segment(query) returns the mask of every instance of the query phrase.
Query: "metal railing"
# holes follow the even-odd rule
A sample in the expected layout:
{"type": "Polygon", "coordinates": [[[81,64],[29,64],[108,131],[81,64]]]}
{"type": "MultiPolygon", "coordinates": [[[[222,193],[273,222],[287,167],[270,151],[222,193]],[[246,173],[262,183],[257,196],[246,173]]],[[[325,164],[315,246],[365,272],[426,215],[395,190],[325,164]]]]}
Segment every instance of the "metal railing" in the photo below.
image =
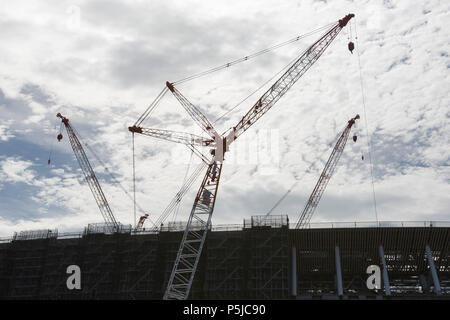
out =
{"type": "MultiPolygon", "coordinates": [[[[450,221],[377,221],[369,221],[365,222],[322,222],[310,223],[305,225],[304,229],[316,229],[320,228],[324,229],[343,228],[378,228],[401,227],[450,227],[450,221]]],[[[294,226],[290,226],[291,229],[294,229],[294,226]]]]}
{"type": "Polygon", "coordinates": [[[244,219],[244,226],[243,226],[245,229],[259,227],[270,227],[275,228],[288,227],[289,225],[289,220],[287,215],[261,215],[257,216],[253,216],[249,219],[244,219]]]}
{"type": "Polygon", "coordinates": [[[110,234],[114,232],[125,233],[131,233],[132,229],[132,228],[131,224],[127,225],[124,225],[120,223],[117,224],[118,230],[114,230],[114,226],[112,224],[108,223],[91,223],[85,228],[84,233],[85,235],[90,234],[110,234]]]}
{"type": "MultiPolygon", "coordinates": [[[[315,222],[307,224],[303,229],[327,229],[350,228],[390,228],[399,227],[403,228],[420,227],[441,227],[450,228],[450,221],[369,221],[363,222],[315,222]]],[[[11,237],[4,237],[0,238],[0,243],[8,243],[17,240],[27,240],[47,238],[49,237],[59,239],[64,239],[81,238],[87,233],[83,232],[67,232],[61,233],[56,230],[36,230],[32,231],[23,231],[15,234],[11,237]]],[[[187,222],[176,222],[165,227],[163,225],[157,232],[151,229],[147,230],[130,230],[128,225],[125,226],[123,231],[132,235],[139,235],[156,234],[160,232],[179,232],[184,231],[183,227],[187,222]]],[[[240,231],[252,226],[247,218],[247,224],[230,224],[212,225],[211,230],[216,232],[231,231],[240,231]]],[[[266,220],[257,220],[257,224],[253,219],[253,226],[271,226],[271,219],[266,220]]],[[[284,219],[280,225],[279,218],[276,218],[274,227],[286,226],[286,222],[284,219]]],[[[290,225],[289,229],[295,229],[295,225],[290,225]]]]}
{"type": "Polygon", "coordinates": [[[52,230],[48,229],[44,229],[40,230],[35,230],[15,232],[12,239],[15,241],[30,240],[44,239],[51,238],[57,238],[58,236],[58,230],[56,229],[52,230]]]}

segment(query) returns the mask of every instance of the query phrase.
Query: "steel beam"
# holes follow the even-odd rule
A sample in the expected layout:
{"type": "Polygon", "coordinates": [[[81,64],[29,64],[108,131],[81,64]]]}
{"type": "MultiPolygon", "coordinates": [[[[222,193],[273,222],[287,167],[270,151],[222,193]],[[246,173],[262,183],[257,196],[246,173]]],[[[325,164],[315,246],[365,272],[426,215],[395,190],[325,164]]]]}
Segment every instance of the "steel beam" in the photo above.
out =
{"type": "Polygon", "coordinates": [[[441,295],[441,289],[437,273],[434,262],[430,247],[429,246],[427,243],[426,248],[426,252],[430,268],[434,286],[434,291],[436,295],[441,295]]]}
{"type": "Polygon", "coordinates": [[[384,249],[382,245],[380,245],[379,248],[379,254],[381,259],[383,276],[383,281],[385,290],[385,294],[386,296],[390,296],[391,295],[390,288],[389,278],[388,276],[387,267],[385,259],[384,249]]]}
{"type": "Polygon", "coordinates": [[[297,266],[296,249],[294,246],[292,249],[292,294],[295,298],[297,295],[297,266]]]}
{"type": "Polygon", "coordinates": [[[335,256],[336,274],[337,284],[338,296],[343,296],[343,285],[341,269],[340,254],[339,248],[337,245],[335,248],[335,256]]]}

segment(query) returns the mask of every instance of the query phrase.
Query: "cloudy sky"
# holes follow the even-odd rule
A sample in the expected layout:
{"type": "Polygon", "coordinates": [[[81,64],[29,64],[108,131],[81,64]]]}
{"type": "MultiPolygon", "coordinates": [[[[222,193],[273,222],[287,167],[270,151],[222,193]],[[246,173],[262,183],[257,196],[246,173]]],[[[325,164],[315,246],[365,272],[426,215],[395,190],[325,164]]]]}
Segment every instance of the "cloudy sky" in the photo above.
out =
{"type": "MultiPolygon", "coordinates": [[[[380,221],[450,221],[450,77],[450,3],[446,1],[371,0],[367,1],[196,1],[17,1],[0,6],[0,237],[10,236],[16,231],[49,228],[64,231],[80,230],[89,223],[102,221],[100,213],[74,157],[65,130],[61,143],[55,140],[61,126],[56,117],[57,111],[69,118],[84,142],[91,146],[126,190],[132,194],[132,140],[127,128],[135,122],[168,81],[173,81],[234,60],[334,22],[351,12],[357,15],[350,27],[343,30],[321,58],[269,112],[232,145],[225,162],[213,220],[214,224],[236,224],[251,216],[267,213],[297,180],[295,188],[272,214],[288,214],[292,223],[296,221],[331,151],[334,141],[349,119],[359,113],[362,118],[352,132],[358,135],[357,143],[350,140],[312,221],[376,221],[367,142],[371,141],[377,214],[380,221]],[[363,103],[357,52],[360,56],[366,111],[363,103]],[[358,45],[352,55],[347,48],[349,38],[358,45]]],[[[321,36],[316,33],[299,41],[217,73],[179,85],[178,89],[213,122],[264,83],[321,36]]],[[[156,220],[198,162],[186,147],[144,136],[135,136],[137,203],[156,220]]],[[[201,132],[169,92],[143,126],[197,133],[201,132]]],[[[115,184],[92,154],[87,152],[116,218],[126,224],[133,224],[133,204],[119,185],[115,184]]],[[[236,124],[264,91],[266,86],[214,124],[221,133],[236,124]]],[[[201,176],[180,204],[177,216],[171,215],[168,220],[186,220],[201,176]]]]}

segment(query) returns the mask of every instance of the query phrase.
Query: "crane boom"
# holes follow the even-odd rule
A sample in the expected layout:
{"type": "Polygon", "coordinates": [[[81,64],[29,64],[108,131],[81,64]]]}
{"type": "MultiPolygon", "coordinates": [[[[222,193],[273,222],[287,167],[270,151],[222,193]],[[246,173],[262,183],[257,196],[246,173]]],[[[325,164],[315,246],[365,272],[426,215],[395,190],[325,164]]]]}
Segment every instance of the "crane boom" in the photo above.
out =
{"type": "Polygon", "coordinates": [[[301,214],[299,219],[296,225],[296,228],[304,228],[309,222],[325,190],[327,185],[335,171],[338,162],[342,154],[346,144],[351,129],[356,120],[361,117],[357,114],[355,117],[349,120],[347,125],[338,140],[323,170],[315,187],[308,200],[304,209],[301,214]]]}
{"type": "MultiPolygon", "coordinates": [[[[82,170],[86,180],[91,190],[96,202],[105,221],[107,226],[111,232],[119,231],[119,226],[111,210],[97,178],[92,168],[84,150],[80,142],[73,129],[69,123],[70,120],[58,113],[57,117],[62,119],[62,123],[63,123],[67,131],[70,143],[78,162],[82,170]]],[[[58,135],[58,140],[62,139],[62,135],[58,135]]]]}
{"type": "Polygon", "coordinates": [[[226,137],[214,133],[214,129],[209,127],[209,121],[203,121],[199,110],[176,91],[171,83],[167,83],[168,88],[173,92],[194,120],[215,139],[215,147],[212,158],[196,197],[180,245],[164,296],[164,300],[171,299],[184,300],[188,298],[190,290],[210,225],[215,203],[225,153],[231,143],[235,141],[238,136],[244,132],[274,105],[292,86],[318,59],[341,30],[355,14],[349,14],[339,21],[317,41],[298,59],[291,66],[256,103],[226,137]]]}
{"type": "Polygon", "coordinates": [[[208,146],[212,146],[215,141],[212,139],[207,139],[200,136],[188,133],[180,132],[176,131],[159,129],[149,128],[145,128],[133,126],[129,127],[129,131],[157,138],[187,145],[208,146]]]}
{"type": "Polygon", "coordinates": [[[166,87],[170,90],[193,120],[208,134],[214,139],[218,134],[211,123],[201,112],[201,111],[190,102],[174,87],[172,83],[166,81],[166,87]]]}

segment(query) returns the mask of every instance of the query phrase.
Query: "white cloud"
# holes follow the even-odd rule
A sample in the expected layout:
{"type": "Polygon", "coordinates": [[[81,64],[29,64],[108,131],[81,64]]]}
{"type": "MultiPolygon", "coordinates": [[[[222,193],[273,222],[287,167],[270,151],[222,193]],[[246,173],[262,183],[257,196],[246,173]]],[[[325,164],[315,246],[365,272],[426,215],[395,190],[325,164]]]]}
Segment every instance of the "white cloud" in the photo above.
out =
{"type": "Polygon", "coordinates": [[[8,124],[1,124],[0,122],[0,141],[7,141],[10,139],[15,137],[13,133],[12,135],[10,128],[8,124]]]}
{"type": "Polygon", "coordinates": [[[29,168],[33,165],[31,161],[25,161],[15,158],[9,158],[4,159],[0,160],[0,166],[1,170],[0,173],[0,177],[2,182],[18,183],[23,183],[32,185],[35,178],[35,172],[29,168]]]}
{"type": "MultiPolygon", "coordinates": [[[[303,207],[331,150],[330,144],[349,119],[359,112],[362,118],[355,132],[360,136],[356,145],[349,141],[337,174],[333,178],[315,217],[320,220],[374,220],[366,137],[366,128],[371,136],[379,217],[383,220],[448,218],[449,205],[447,199],[450,174],[447,169],[450,161],[449,67],[448,36],[450,8],[447,2],[433,1],[412,4],[408,1],[308,1],[284,3],[233,1],[222,4],[191,1],[168,5],[163,1],[77,1],[72,7],[66,3],[16,1],[0,10],[0,33],[5,44],[0,56],[0,101],[0,112],[4,121],[0,125],[0,141],[26,141],[47,152],[54,145],[55,152],[72,156],[66,133],[62,143],[55,143],[56,112],[62,112],[82,136],[97,152],[127,190],[131,191],[132,179],[131,138],[128,129],[163,87],[166,80],[172,81],[248,54],[337,20],[349,12],[356,13],[351,34],[357,31],[367,109],[366,120],[362,107],[357,52],[352,55],[347,50],[347,29],[338,37],[323,56],[277,105],[248,132],[249,136],[260,128],[277,130],[279,138],[279,172],[272,175],[261,174],[262,165],[226,162],[214,219],[216,223],[240,223],[244,216],[267,211],[298,177],[302,180],[278,211],[294,217],[303,207]],[[315,164],[311,172],[304,173],[311,164],[315,164]]],[[[295,44],[206,78],[179,86],[180,91],[213,120],[235,105],[317,38],[317,34],[295,44]]],[[[11,150],[1,150],[13,161],[7,166],[9,183],[21,181],[37,188],[33,200],[44,211],[59,205],[66,218],[40,219],[43,224],[81,227],[89,221],[100,221],[99,212],[75,162],[73,170],[46,172],[32,170],[33,157],[18,159],[11,150]]],[[[190,156],[190,151],[151,138],[138,136],[136,142],[138,201],[155,219],[181,185],[190,156]]],[[[198,133],[197,128],[169,92],[147,125],[198,133]]],[[[120,221],[132,223],[132,204],[119,188],[101,178],[105,193],[120,221]]],[[[220,132],[235,124],[258,97],[258,93],[216,125],[220,132]]],[[[178,219],[186,219],[199,181],[183,202],[178,219]]],[[[233,159],[246,141],[245,135],[231,147],[229,159],[233,159]]],[[[103,172],[93,156],[89,156],[98,173],[103,172]]],[[[58,168],[68,164],[59,159],[58,168]]],[[[16,228],[28,226],[23,220],[16,228]]]]}

